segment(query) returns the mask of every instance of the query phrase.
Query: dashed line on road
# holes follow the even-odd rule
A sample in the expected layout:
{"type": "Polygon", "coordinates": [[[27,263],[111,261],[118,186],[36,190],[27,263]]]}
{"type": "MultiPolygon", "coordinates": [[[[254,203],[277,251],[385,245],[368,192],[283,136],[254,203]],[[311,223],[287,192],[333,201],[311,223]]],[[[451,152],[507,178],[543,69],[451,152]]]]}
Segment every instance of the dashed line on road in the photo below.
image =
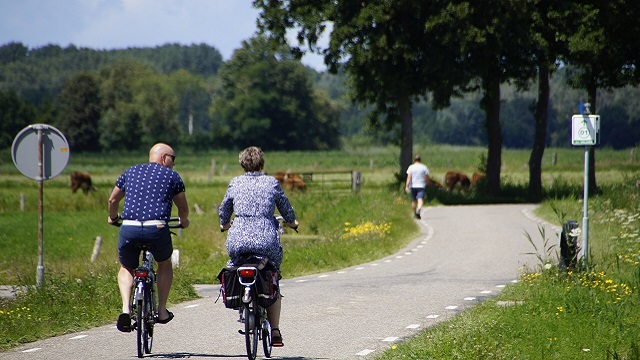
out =
{"type": "Polygon", "coordinates": [[[184,307],[185,309],[188,308],[192,308],[200,306],[199,304],[192,304],[194,305],[189,305],[184,307]]]}
{"type": "Polygon", "coordinates": [[[38,351],[43,349],[41,348],[34,348],[30,349],[24,350],[21,352],[25,353],[28,353],[38,351]]]}
{"type": "Polygon", "coordinates": [[[388,337],[381,340],[384,342],[393,342],[398,340],[400,338],[396,337],[388,337]]]}
{"type": "Polygon", "coordinates": [[[490,294],[493,292],[489,290],[485,290],[480,292],[482,293],[480,294],[490,294]]]}
{"type": "Polygon", "coordinates": [[[70,338],[70,340],[75,340],[84,338],[89,336],[85,334],[81,334],[83,335],[78,335],[70,338]]]}
{"type": "Polygon", "coordinates": [[[375,351],[376,350],[367,349],[365,349],[355,354],[357,356],[366,356],[375,351]]]}
{"type": "Polygon", "coordinates": [[[435,314],[431,314],[433,315],[429,315],[425,318],[430,319],[435,319],[439,317],[439,315],[435,314]]]}
{"type": "Polygon", "coordinates": [[[449,305],[451,306],[446,306],[445,309],[450,310],[454,310],[458,308],[458,306],[456,305],[449,305]]]}
{"type": "Polygon", "coordinates": [[[471,301],[476,300],[476,297],[465,297],[464,300],[467,301],[471,301]]]}
{"type": "Polygon", "coordinates": [[[407,326],[406,325],[406,329],[416,329],[420,327],[420,325],[418,324],[411,324],[407,326]]]}

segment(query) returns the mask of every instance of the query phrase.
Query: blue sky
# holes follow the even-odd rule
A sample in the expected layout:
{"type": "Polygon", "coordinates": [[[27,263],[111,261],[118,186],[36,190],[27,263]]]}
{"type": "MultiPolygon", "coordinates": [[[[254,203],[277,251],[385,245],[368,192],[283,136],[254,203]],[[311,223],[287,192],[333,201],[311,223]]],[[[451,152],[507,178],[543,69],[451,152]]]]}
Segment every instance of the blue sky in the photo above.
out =
{"type": "MultiPolygon", "coordinates": [[[[219,49],[225,61],[229,59],[235,49],[241,47],[241,42],[249,38],[255,33],[258,11],[251,6],[251,0],[0,0],[0,45],[14,41],[22,43],[29,47],[38,47],[49,44],[55,44],[65,47],[70,44],[97,49],[111,49],[133,47],[152,47],[169,43],[179,43],[185,45],[205,43],[219,49]]],[[[302,62],[321,71],[325,69],[319,56],[305,56],[302,62]]]]}

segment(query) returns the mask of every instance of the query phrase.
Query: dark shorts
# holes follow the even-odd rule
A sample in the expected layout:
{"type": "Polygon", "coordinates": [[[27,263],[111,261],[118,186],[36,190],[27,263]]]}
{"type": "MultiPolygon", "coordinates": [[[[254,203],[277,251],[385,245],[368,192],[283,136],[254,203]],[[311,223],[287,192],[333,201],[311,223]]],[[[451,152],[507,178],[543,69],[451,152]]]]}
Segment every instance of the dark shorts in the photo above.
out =
{"type": "Polygon", "coordinates": [[[414,201],[418,199],[424,199],[425,197],[425,188],[411,188],[411,200],[414,201]]]}
{"type": "Polygon", "coordinates": [[[125,267],[133,269],[138,267],[140,251],[138,245],[147,244],[154,258],[158,262],[165,261],[171,257],[173,250],[170,230],[167,225],[161,226],[140,226],[122,225],[119,233],[118,246],[119,260],[125,267]]]}

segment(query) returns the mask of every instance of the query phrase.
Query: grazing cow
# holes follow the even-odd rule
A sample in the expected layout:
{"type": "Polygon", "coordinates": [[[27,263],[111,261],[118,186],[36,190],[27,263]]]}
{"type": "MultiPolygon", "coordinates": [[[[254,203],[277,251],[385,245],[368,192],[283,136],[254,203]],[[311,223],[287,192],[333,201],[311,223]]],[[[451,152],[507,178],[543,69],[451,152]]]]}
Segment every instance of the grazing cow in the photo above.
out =
{"type": "Polygon", "coordinates": [[[303,180],[301,176],[298,174],[288,172],[278,171],[274,176],[279,182],[282,186],[288,190],[296,189],[299,190],[306,190],[306,184],[303,180]]]}
{"type": "Polygon", "coordinates": [[[478,173],[474,172],[471,179],[471,185],[472,187],[476,187],[480,181],[481,181],[487,176],[483,173],[478,173]]]}
{"type": "Polygon", "coordinates": [[[91,190],[96,190],[96,186],[93,186],[91,177],[89,173],[85,172],[77,172],[77,171],[70,174],[70,186],[72,190],[72,193],[77,193],[75,192],[80,188],[83,192],[86,196],[91,190]]]}
{"type": "Polygon", "coordinates": [[[427,176],[426,185],[429,186],[433,186],[440,189],[443,188],[443,185],[429,176],[427,176]]]}
{"type": "Polygon", "coordinates": [[[450,171],[445,174],[444,182],[446,187],[446,191],[452,191],[459,183],[460,187],[460,192],[464,192],[468,191],[471,183],[469,178],[464,174],[457,172],[450,171]]]}

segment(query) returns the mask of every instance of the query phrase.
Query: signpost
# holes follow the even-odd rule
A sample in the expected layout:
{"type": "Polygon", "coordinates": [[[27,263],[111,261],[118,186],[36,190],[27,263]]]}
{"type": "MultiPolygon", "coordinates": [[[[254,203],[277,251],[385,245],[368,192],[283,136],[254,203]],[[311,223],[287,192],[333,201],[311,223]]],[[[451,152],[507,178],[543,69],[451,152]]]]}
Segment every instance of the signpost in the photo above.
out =
{"type": "Polygon", "coordinates": [[[15,165],[23,175],[38,182],[38,261],[36,286],[42,286],[44,278],[44,266],[43,205],[43,182],[60,174],[66,166],[69,158],[69,146],[67,140],[59,130],[52,126],[44,124],[34,124],[26,127],[17,134],[12,145],[12,158],[15,165]]]}
{"type": "Polygon", "coordinates": [[[582,252],[582,261],[587,266],[588,256],[589,221],[588,216],[589,172],[589,153],[590,147],[599,143],[600,133],[600,115],[591,115],[589,109],[590,104],[586,103],[584,106],[584,114],[572,115],[572,145],[577,146],[584,146],[585,151],[584,156],[584,182],[583,205],[583,216],[582,233],[583,237],[582,252]]]}

